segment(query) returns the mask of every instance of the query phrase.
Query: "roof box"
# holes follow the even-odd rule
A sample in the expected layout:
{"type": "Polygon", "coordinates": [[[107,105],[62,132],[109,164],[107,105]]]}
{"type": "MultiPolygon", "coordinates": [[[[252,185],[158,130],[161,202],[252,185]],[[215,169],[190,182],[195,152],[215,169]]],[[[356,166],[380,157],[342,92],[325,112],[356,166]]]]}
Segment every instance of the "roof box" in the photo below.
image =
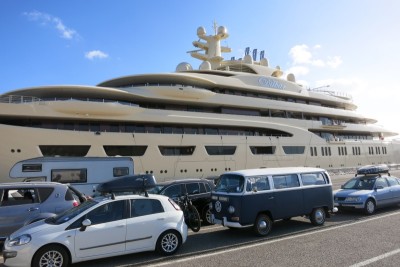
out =
{"type": "Polygon", "coordinates": [[[366,175],[369,174],[373,174],[388,173],[389,172],[389,168],[388,166],[384,164],[379,164],[381,165],[369,165],[361,167],[358,169],[357,170],[357,174],[362,174],[366,175]]]}
{"type": "Polygon", "coordinates": [[[133,175],[120,177],[107,182],[102,183],[98,185],[96,189],[101,193],[110,193],[125,192],[140,193],[144,192],[149,189],[154,187],[156,184],[156,180],[154,176],[150,174],[142,174],[138,175],[133,175]]]}

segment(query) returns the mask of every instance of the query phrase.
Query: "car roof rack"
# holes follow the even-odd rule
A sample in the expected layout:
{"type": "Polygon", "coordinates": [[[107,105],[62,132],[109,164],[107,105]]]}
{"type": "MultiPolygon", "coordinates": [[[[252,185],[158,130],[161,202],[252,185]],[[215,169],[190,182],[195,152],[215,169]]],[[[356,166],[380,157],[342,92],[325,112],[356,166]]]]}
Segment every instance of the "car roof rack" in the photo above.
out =
{"type": "Polygon", "coordinates": [[[368,165],[358,168],[357,171],[356,176],[359,175],[363,174],[364,175],[370,175],[377,174],[381,175],[382,173],[386,173],[390,176],[389,170],[390,170],[388,166],[385,164],[381,164],[377,165],[368,165]]]}
{"type": "Polygon", "coordinates": [[[108,193],[112,194],[112,198],[115,199],[115,193],[128,193],[139,194],[144,193],[147,198],[148,194],[147,190],[156,186],[156,180],[154,176],[150,174],[140,174],[138,175],[131,175],[119,177],[107,182],[102,183],[97,186],[96,190],[104,195],[108,193]]]}

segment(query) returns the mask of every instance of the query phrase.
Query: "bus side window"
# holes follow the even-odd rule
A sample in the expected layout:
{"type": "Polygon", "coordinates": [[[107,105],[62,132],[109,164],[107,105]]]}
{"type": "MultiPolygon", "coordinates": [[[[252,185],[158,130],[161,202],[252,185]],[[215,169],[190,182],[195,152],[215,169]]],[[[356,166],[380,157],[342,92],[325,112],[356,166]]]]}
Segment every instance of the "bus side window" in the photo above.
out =
{"type": "Polygon", "coordinates": [[[286,188],[299,187],[300,185],[298,178],[296,174],[290,174],[288,175],[279,175],[273,176],[274,185],[275,189],[281,189],[286,188]]]}

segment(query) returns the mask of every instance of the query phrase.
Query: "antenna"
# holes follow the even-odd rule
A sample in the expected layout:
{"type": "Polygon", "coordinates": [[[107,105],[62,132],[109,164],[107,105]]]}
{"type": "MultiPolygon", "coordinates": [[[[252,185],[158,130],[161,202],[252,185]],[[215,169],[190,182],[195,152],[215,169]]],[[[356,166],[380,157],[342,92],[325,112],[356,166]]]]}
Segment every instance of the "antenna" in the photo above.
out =
{"type": "Polygon", "coordinates": [[[215,20],[213,22],[214,34],[217,35],[217,24],[215,20]]]}

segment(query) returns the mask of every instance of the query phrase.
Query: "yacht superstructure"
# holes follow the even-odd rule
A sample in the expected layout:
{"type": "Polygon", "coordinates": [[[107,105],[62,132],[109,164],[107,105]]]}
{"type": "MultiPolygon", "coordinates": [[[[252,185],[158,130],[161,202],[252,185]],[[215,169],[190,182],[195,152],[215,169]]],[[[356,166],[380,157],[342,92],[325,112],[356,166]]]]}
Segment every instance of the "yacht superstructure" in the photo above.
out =
{"type": "Polygon", "coordinates": [[[93,86],[66,85],[33,87],[8,92],[0,96],[0,166],[1,182],[10,181],[9,170],[17,161],[42,156],[131,156],[135,162],[135,173],[150,173],[155,175],[159,181],[173,179],[217,176],[223,172],[232,170],[262,167],[305,166],[331,169],[354,168],[369,164],[396,164],[400,162],[400,142],[384,139],[398,134],[375,124],[376,120],[364,116],[356,112],[357,107],[348,95],[332,91],[306,89],[297,84],[293,73],[283,77],[283,72],[278,68],[271,68],[262,51],[259,62],[247,50],[243,59],[223,60],[222,53],[231,51],[228,47],[221,46],[220,41],[228,37],[227,28],[219,26],[212,35],[207,35],[203,27],[198,27],[197,34],[201,40],[192,43],[198,50],[190,52],[192,56],[202,61],[198,70],[194,70],[188,63],[178,64],[176,72],[134,75],[112,79],[93,86]]]}

